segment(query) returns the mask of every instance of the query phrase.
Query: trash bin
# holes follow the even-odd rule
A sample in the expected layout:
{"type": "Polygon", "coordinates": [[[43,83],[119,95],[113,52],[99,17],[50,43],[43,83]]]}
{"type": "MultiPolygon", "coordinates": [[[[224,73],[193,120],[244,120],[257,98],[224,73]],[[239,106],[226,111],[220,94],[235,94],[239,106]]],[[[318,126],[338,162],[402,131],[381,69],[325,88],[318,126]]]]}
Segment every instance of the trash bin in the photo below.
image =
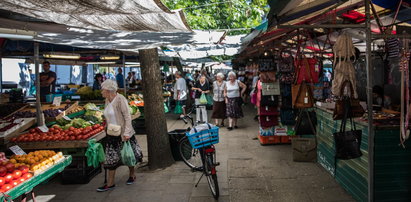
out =
{"type": "Polygon", "coordinates": [[[179,141],[184,137],[187,130],[183,129],[179,129],[171,131],[167,134],[169,134],[169,138],[172,155],[175,161],[182,161],[182,159],[179,153],[179,141]]]}

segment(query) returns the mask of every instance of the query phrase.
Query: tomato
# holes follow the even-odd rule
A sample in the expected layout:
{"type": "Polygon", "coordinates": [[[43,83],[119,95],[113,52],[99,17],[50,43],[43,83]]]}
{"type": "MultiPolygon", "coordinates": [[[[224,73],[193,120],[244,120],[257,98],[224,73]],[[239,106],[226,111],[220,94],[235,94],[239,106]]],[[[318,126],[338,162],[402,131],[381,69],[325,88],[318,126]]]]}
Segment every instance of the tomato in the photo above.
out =
{"type": "Polygon", "coordinates": [[[76,136],[76,140],[78,140],[82,139],[82,136],[80,135],[78,136],[76,136]]]}
{"type": "Polygon", "coordinates": [[[14,170],[12,173],[13,178],[16,179],[20,178],[22,175],[22,171],[18,170],[14,170]]]}
{"type": "Polygon", "coordinates": [[[1,177],[0,178],[0,187],[4,185],[5,183],[5,178],[1,177]]]}
{"type": "Polygon", "coordinates": [[[53,129],[55,128],[50,128],[49,131],[49,132],[53,132],[53,134],[55,130],[53,129]]]}
{"type": "Polygon", "coordinates": [[[16,180],[14,180],[9,183],[14,187],[20,184],[20,181],[16,180]]]}
{"type": "Polygon", "coordinates": [[[16,142],[17,140],[17,138],[13,138],[12,137],[11,142],[16,142]]]}
{"type": "Polygon", "coordinates": [[[30,129],[29,132],[31,133],[35,133],[37,131],[34,129],[30,129]]]}
{"type": "Polygon", "coordinates": [[[69,127],[70,132],[71,131],[75,130],[75,128],[71,126],[72,127],[69,127]]]}
{"type": "Polygon", "coordinates": [[[69,131],[68,134],[70,136],[71,136],[75,133],[73,131],[69,131]]]}
{"type": "Polygon", "coordinates": [[[71,139],[69,138],[71,137],[67,136],[65,138],[64,136],[64,141],[67,141],[71,139]]]}
{"type": "Polygon", "coordinates": [[[24,182],[26,179],[23,177],[21,177],[17,180],[21,182],[20,183],[24,182]]]}
{"type": "Polygon", "coordinates": [[[13,179],[13,175],[12,174],[8,174],[3,178],[5,178],[5,182],[8,183],[12,181],[13,179]]]}
{"type": "Polygon", "coordinates": [[[1,189],[5,191],[6,192],[13,188],[13,186],[9,184],[6,184],[2,186],[1,189]]]}
{"type": "Polygon", "coordinates": [[[31,178],[33,175],[30,173],[25,173],[23,176],[23,178],[27,179],[26,180],[31,178]]]}
{"type": "Polygon", "coordinates": [[[23,173],[22,174],[28,173],[29,171],[29,167],[24,165],[20,166],[19,165],[18,170],[19,170],[23,173]]]}
{"type": "Polygon", "coordinates": [[[73,136],[72,137],[71,135],[70,140],[75,140],[77,138],[73,136]]]}

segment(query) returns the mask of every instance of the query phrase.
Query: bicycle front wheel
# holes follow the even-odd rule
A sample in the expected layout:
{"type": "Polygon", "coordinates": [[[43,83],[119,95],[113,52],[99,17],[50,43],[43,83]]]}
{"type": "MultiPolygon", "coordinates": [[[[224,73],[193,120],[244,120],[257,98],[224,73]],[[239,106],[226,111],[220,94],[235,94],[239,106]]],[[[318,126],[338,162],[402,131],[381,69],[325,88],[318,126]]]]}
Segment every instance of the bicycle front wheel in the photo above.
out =
{"type": "Polygon", "coordinates": [[[205,166],[206,177],[211,191],[214,198],[217,199],[218,199],[219,195],[219,189],[216,171],[215,168],[216,167],[213,158],[214,160],[215,156],[214,154],[206,154],[205,157],[204,168],[205,166]]]}
{"type": "Polygon", "coordinates": [[[199,169],[202,167],[202,163],[200,151],[199,149],[193,149],[187,137],[186,136],[180,140],[179,145],[179,150],[180,156],[181,156],[184,163],[188,166],[193,169],[199,169]]]}

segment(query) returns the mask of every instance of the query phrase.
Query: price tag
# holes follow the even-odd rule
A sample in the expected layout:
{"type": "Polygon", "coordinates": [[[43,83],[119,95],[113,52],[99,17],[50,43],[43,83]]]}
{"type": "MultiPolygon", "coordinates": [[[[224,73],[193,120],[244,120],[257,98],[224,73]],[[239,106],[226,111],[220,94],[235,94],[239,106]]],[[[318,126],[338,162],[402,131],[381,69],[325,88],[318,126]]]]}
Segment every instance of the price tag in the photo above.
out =
{"type": "Polygon", "coordinates": [[[8,148],[16,155],[25,155],[26,153],[17,145],[13,146],[8,148]]]}
{"type": "Polygon", "coordinates": [[[53,103],[52,104],[56,106],[60,106],[62,99],[62,97],[58,96],[60,97],[54,97],[53,99],[53,103]]]}
{"type": "Polygon", "coordinates": [[[17,119],[13,121],[13,123],[18,124],[24,122],[24,119],[17,119]]]}
{"type": "Polygon", "coordinates": [[[45,133],[49,131],[48,127],[45,125],[37,127],[39,130],[45,133]]]}
{"type": "Polygon", "coordinates": [[[71,121],[71,118],[67,116],[63,116],[62,118],[68,121],[71,121]]]}

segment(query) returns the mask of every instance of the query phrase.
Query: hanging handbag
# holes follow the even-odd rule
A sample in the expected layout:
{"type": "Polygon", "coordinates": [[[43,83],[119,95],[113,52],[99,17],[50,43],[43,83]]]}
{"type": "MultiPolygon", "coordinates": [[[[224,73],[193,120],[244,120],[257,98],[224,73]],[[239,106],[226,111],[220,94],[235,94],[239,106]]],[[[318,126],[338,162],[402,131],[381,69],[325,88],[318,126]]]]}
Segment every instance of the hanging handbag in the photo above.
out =
{"type": "Polygon", "coordinates": [[[273,60],[274,59],[268,58],[262,58],[260,59],[259,60],[259,71],[262,72],[275,71],[275,64],[273,60]]]}
{"type": "Polygon", "coordinates": [[[266,96],[261,96],[260,105],[261,106],[271,106],[275,107],[278,106],[278,96],[274,95],[268,95],[266,96]]]}
{"type": "Polygon", "coordinates": [[[344,115],[345,108],[344,108],[347,101],[350,105],[351,113],[348,114],[348,118],[355,117],[362,117],[365,112],[365,111],[361,105],[359,100],[354,98],[354,92],[353,87],[350,81],[346,80],[342,85],[340,91],[340,95],[344,95],[344,90],[347,84],[348,86],[349,84],[350,92],[350,96],[342,96],[342,98],[336,101],[335,107],[333,113],[333,119],[335,120],[339,120],[343,119],[344,115]]]}
{"type": "Polygon", "coordinates": [[[295,127],[296,135],[305,135],[316,134],[317,117],[315,111],[309,111],[305,112],[302,112],[300,116],[297,117],[296,123],[297,123],[295,127]]]}
{"type": "Polygon", "coordinates": [[[276,73],[274,71],[270,71],[268,72],[260,72],[259,77],[261,82],[266,83],[275,82],[276,80],[276,73]]]}
{"type": "Polygon", "coordinates": [[[341,159],[345,160],[357,158],[362,156],[362,153],[360,148],[362,136],[362,131],[360,130],[356,130],[356,128],[355,124],[352,119],[353,118],[349,118],[351,123],[351,131],[346,131],[346,123],[349,116],[349,114],[351,114],[350,104],[351,103],[346,100],[344,110],[344,117],[341,124],[340,131],[333,134],[335,142],[335,149],[336,147],[335,158],[337,159],[341,159]]]}
{"type": "Polygon", "coordinates": [[[277,107],[273,106],[260,106],[259,110],[260,109],[259,113],[260,111],[259,115],[273,115],[278,116],[279,114],[277,107]]]}
{"type": "Polygon", "coordinates": [[[264,128],[273,127],[277,125],[278,125],[278,116],[270,115],[261,115],[259,116],[260,126],[264,128]]]}
{"type": "Polygon", "coordinates": [[[261,84],[262,86],[262,94],[263,96],[268,95],[280,95],[280,89],[279,82],[267,83],[262,82],[261,84]]]}
{"type": "Polygon", "coordinates": [[[107,135],[114,136],[120,136],[121,134],[121,126],[119,125],[112,124],[108,124],[107,131],[107,135]]]}
{"type": "Polygon", "coordinates": [[[287,73],[294,72],[294,59],[290,51],[283,51],[280,53],[280,57],[279,70],[281,73],[287,73]],[[287,56],[284,57],[284,53],[287,53],[287,56]]]}
{"type": "Polygon", "coordinates": [[[311,58],[305,58],[305,56],[303,56],[303,58],[299,60],[296,60],[297,74],[296,83],[299,84],[303,83],[304,81],[310,83],[318,83],[319,81],[319,76],[321,72],[321,67],[318,63],[317,59],[311,58]]]}
{"type": "Polygon", "coordinates": [[[279,79],[280,83],[286,84],[290,84],[294,83],[295,79],[295,73],[293,72],[288,72],[286,73],[280,73],[280,75],[279,79]]]}
{"type": "Polygon", "coordinates": [[[314,106],[314,101],[312,93],[312,89],[310,85],[304,82],[301,84],[296,84],[292,86],[292,102],[293,108],[310,108],[314,106]]]}

